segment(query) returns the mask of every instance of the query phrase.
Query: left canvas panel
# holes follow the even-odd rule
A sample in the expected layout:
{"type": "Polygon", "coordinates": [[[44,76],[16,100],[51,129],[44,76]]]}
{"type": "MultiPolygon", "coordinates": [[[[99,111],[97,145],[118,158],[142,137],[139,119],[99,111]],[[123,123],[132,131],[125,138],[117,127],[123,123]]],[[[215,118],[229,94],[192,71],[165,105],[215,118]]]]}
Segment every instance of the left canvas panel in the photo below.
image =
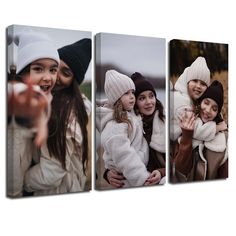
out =
{"type": "Polygon", "coordinates": [[[91,40],[92,36],[91,32],[27,26],[19,25],[12,25],[7,28],[7,133],[7,197],[16,198],[30,196],[51,195],[89,191],[91,187],[91,114],[92,110],[91,99],[91,40]]]}

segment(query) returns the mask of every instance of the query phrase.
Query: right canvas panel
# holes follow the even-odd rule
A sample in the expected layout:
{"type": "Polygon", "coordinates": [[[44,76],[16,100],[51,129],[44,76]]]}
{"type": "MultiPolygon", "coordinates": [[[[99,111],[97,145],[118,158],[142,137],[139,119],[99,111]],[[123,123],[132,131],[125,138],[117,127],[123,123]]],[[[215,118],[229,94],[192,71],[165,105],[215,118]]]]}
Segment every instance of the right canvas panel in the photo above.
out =
{"type": "Polygon", "coordinates": [[[170,151],[169,179],[171,183],[178,183],[222,179],[228,178],[228,144],[227,140],[228,136],[228,44],[180,40],[175,39],[170,41],[169,50],[169,65],[170,87],[169,111],[170,121],[169,125],[170,151]]]}

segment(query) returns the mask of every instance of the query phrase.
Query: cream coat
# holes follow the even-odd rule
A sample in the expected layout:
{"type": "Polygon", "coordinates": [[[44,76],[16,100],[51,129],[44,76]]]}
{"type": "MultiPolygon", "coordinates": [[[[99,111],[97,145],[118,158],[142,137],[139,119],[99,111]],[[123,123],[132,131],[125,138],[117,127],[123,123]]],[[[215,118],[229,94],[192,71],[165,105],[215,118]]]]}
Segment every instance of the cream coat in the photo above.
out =
{"type": "Polygon", "coordinates": [[[86,176],[83,174],[82,161],[81,159],[82,155],[82,136],[80,126],[72,115],[71,121],[69,123],[66,134],[67,141],[66,144],[67,148],[66,157],[66,170],[63,169],[60,162],[53,157],[50,157],[46,144],[41,147],[41,156],[37,164],[28,170],[25,176],[25,180],[24,185],[25,190],[30,192],[34,192],[34,195],[44,195],[64,193],[73,192],[83,191],[86,180],[86,176]],[[73,135],[75,130],[75,136],[73,135]],[[76,143],[76,146],[73,144],[76,143]]]}
{"type": "Polygon", "coordinates": [[[146,169],[146,167],[148,160],[148,146],[146,141],[143,136],[142,123],[141,116],[136,116],[133,112],[128,112],[128,117],[132,124],[132,131],[128,135],[128,125],[125,123],[118,123],[113,120],[113,110],[108,107],[98,107],[96,110],[96,114],[100,119],[100,123],[98,118],[96,121],[96,125],[98,129],[101,133],[101,143],[104,148],[104,152],[103,157],[106,169],[114,169],[119,172],[123,173],[126,178],[124,187],[142,186],[150,174],[146,169]]]}
{"type": "Polygon", "coordinates": [[[8,150],[7,155],[7,195],[13,198],[22,196],[23,186],[24,175],[26,171],[30,166],[32,160],[33,152],[36,151],[35,147],[33,143],[34,131],[33,129],[27,129],[20,126],[16,124],[13,117],[13,121],[8,125],[8,136],[7,134],[8,141],[7,146],[8,150]]]}
{"type": "Polygon", "coordinates": [[[165,123],[161,120],[159,119],[158,114],[158,112],[159,114],[158,109],[155,113],[153,121],[153,130],[151,138],[150,146],[155,150],[159,152],[164,153],[166,152],[166,148],[165,144],[166,134],[165,123]]]}

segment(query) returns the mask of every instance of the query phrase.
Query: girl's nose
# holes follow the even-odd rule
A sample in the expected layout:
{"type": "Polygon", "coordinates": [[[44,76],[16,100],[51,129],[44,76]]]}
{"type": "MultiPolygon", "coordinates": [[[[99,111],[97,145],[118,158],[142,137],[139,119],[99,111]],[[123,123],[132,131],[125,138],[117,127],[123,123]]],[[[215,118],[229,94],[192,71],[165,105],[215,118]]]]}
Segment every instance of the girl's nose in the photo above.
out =
{"type": "Polygon", "coordinates": [[[50,72],[45,72],[43,76],[43,80],[47,81],[51,80],[51,76],[50,72]]]}

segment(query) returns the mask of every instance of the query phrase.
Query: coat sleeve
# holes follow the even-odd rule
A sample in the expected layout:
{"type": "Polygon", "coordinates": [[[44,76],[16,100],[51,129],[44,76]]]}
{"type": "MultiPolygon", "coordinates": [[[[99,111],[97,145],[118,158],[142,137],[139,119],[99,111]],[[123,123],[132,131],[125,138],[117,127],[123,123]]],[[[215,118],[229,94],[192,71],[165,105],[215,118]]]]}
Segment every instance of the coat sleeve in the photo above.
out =
{"type": "Polygon", "coordinates": [[[192,156],[192,141],[193,131],[183,129],[182,132],[182,136],[179,144],[176,145],[176,147],[174,157],[175,166],[177,170],[186,175],[189,173],[192,168],[193,163],[192,156]]]}
{"type": "Polygon", "coordinates": [[[216,123],[214,121],[210,121],[204,124],[202,122],[199,117],[196,121],[195,125],[194,130],[193,138],[198,140],[201,141],[209,141],[214,139],[216,134],[216,123]]]}
{"type": "Polygon", "coordinates": [[[142,186],[146,180],[149,176],[149,172],[148,172],[144,163],[143,163],[138,155],[137,151],[131,146],[131,143],[124,131],[124,134],[120,133],[121,134],[112,135],[107,141],[104,145],[105,150],[109,153],[108,154],[112,159],[112,160],[119,171],[122,172],[125,177],[131,186],[142,186]]]}

